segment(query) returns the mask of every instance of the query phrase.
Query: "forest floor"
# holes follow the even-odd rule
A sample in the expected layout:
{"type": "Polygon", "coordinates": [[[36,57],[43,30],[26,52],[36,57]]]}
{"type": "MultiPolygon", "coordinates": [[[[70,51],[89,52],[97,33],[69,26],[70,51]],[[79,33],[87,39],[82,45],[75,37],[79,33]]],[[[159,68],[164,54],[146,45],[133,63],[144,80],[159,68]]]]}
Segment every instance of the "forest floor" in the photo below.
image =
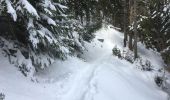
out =
{"type": "MultiPolygon", "coordinates": [[[[154,77],[160,73],[149,71],[143,71],[137,68],[137,64],[132,64],[124,60],[122,60],[112,55],[112,49],[116,46],[122,50],[128,48],[123,48],[123,34],[111,28],[103,28],[96,32],[96,38],[90,43],[85,43],[86,50],[82,56],[83,60],[75,57],[70,57],[65,61],[56,60],[50,67],[38,72],[34,77],[36,81],[33,82],[26,78],[14,67],[8,63],[8,59],[0,55],[2,60],[0,60],[0,91],[6,95],[4,100],[168,100],[168,95],[157,86],[154,81],[154,77]],[[104,42],[98,41],[98,39],[104,39],[104,42]]],[[[144,49],[146,47],[139,42],[139,53],[143,59],[147,59],[150,60],[155,69],[159,69],[164,64],[159,54],[151,50],[144,49]]]]}

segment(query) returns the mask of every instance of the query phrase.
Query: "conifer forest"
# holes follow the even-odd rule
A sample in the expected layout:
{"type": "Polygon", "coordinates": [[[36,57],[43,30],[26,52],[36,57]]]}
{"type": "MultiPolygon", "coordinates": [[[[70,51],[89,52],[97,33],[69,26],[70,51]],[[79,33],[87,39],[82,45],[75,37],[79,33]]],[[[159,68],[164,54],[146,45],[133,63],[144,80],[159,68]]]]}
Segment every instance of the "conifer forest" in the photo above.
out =
{"type": "Polygon", "coordinates": [[[170,0],[0,0],[0,100],[170,100],[170,0]]]}

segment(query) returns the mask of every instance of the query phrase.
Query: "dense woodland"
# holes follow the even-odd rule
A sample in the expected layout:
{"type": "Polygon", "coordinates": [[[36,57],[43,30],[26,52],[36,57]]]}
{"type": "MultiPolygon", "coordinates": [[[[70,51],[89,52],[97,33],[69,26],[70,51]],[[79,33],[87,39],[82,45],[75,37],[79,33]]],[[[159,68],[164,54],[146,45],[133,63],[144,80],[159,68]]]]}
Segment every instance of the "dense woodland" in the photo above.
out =
{"type": "Polygon", "coordinates": [[[84,41],[90,42],[94,36],[93,32],[101,28],[103,24],[110,24],[121,29],[120,31],[124,33],[124,46],[129,48],[130,50],[134,51],[135,59],[138,57],[137,52],[137,42],[140,41],[146,45],[146,47],[154,50],[160,52],[165,62],[169,67],[170,63],[170,0],[0,0],[0,48],[9,59],[10,63],[18,63],[16,64],[26,76],[30,70],[29,68],[25,63],[21,63],[16,60],[10,60],[13,58],[17,58],[18,51],[29,61],[31,61],[36,71],[40,68],[46,67],[51,64],[54,59],[66,59],[68,55],[78,56],[78,58],[85,49],[84,46],[84,41]],[[45,58],[47,62],[43,59],[41,58],[45,58]]]}

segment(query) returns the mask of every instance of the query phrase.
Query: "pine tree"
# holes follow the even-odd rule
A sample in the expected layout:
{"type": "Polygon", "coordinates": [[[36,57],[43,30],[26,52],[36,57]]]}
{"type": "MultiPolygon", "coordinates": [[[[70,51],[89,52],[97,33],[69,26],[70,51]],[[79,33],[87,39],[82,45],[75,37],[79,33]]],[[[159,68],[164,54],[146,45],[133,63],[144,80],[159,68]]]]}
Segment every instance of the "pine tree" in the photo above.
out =
{"type": "MultiPolygon", "coordinates": [[[[7,0],[2,0],[0,3],[4,8],[2,12],[4,16],[8,16],[10,15],[13,20],[14,21],[8,21],[13,28],[14,30],[16,26],[18,30],[23,30],[22,34],[25,34],[21,37],[18,33],[18,32],[11,31],[10,30],[9,35],[16,40],[21,44],[23,44],[21,47],[26,49],[20,49],[19,47],[17,51],[21,51],[26,58],[27,59],[31,59],[31,61],[32,65],[28,65],[24,63],[24,62],[20,64],[20,63],[17,64],[18,66],[26,76],[30,71],[30,70],[34,70],[37,71],[41,68],[47,67],[50,63],[51,64],[53,60],[57,58],[64,59],[69,55],[76,55],[82,52],[83,48],[83,37],[81,25],[80,23],[76,22],[69,11],[67,6],[64,5],[66,5],[66,1],[62,0],[63,1],[57,0],[24,0],[13,0],[15,1],[7,0]],[[34,68],[30,68],[30,66],[34,66],[34,68]],[[21,41],[20,42],[21,39],[25,41],[26,42],[21,41]]],[[[10,17],[6,17],[7,21],[10,17]]],[[[5,39],[9,40],[9,37],[5,39]]],[[[1,37],[3,37],[2,34],[1,37]]]]}

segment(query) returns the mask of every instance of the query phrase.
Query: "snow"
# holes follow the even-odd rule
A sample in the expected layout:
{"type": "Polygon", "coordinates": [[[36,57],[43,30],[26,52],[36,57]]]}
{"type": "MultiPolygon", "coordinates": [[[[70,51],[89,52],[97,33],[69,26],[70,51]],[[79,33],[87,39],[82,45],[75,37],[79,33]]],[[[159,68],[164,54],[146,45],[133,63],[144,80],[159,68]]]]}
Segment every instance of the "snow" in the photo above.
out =
{"type": "Polygon", "coordinates": [[[29,18],[29,21],[27,26],[27,30],[29,30],[29,38],[34,47],[37,48],[37,44],[39,43],[39,39],[37,37],[36,39],[37,33],[35,29],[34,31],[34,27],[33,20],[32,18],[29,18]]]}
{"type": "Polygon", "coordinates": [[[37,18],[39,18],[39,16],[35,8],[26,0],[20,0],[19,3],[19,4],[23,6],[23,8],[27,10],[29,13],[33,15],[37,18]]]}
{"type": "Polygon", "coordinates": [[[49,9],[56,11],[56,9],[54,5],[52,4],[51,0],[43,0],[43,6],[47,8],[51,8],[49,9]]]}
{"type": "Polygon", "coordinates": [[[42,18],[46,20],[47,20],[47,21],[49,25],[53,25],[56,26],[56,22],[52,19],[46,15],[41,13],[42,18]]]}
{"type": "MultiPolygon", "coordinates": [[[[27,26],[27,30],[29,30],[29,38],[34,47],[37,48],[37,44],[40,42],[39,38],[36,37],[39,36],[43,38],[47,39],[48,42],[52,44],[53,43],[57,43],[57,41],[53,35],[48,29],[44,27],[40,24],[37,25],[41,28],[39,30],[35,30],[35,27],[33,23],[33,19],[31,18],[29,18],[29,21],[27,26]]],[[[51,19],[51,20],[50,19],[50,18],[47,17],[49,21],[53,21],[51,22],[48,22],[54,24],[54,25],[57,23],[53,22],[54,21],[51,19]]]]}
{"type": "Polygon", "coordinates": [[[161,56],[160,53],[158,53],[150,49],[151,50],[146,49],[144,45],[142,43],[138,43],[138,48],[139,46],[138,51],[139,49],[139,54],[143,59],[151,61],[153,65],[156,69],[162,68],[164,65],[164,61],[163,61],[161,56]]]}
{"type": "Polygon", "coordinates": [[[68,9],[68,7],[60,4],[58,3],[56,3],[54,4],[58,6],[62,9],[68,9]]]}
{"type": "MultiPolygon", "coordinates": [[[[85,43],[85,48],[86,46],[87,51],[82,55],[83,59],[81,59],[74,57],[70,57],[65,61],[57,60],[49,67],[43,70],[40,70],[36,75],[35,73],[34,78],[30,82],[29,78],[25,78],[16,68],[9,64],[7,59],[1,55],[0,65],[0,92],[3,92],[6,96],[5,100],[66,100],[128,100],[167,100],[168,96],[161,89],[157,87],[153,80],[155,73],[150,72],[146,72],[136,69],[136,65],[128,62],[124,60],[120,60],[112,55],[112,49],[115,45],[121,49],[127,49],[123,47],[123,34],[111,28],[107,29],[103,28],[96,32],[96,38],[90,43],[85,43]],[[99,39],[104,39],[104,43],[97,40],[99,39]]],[[[149,59],[157,67],[161,67],[159,66],[163,64],[159,54],[151,50],[146,50],[142,44],[139,44],[140,54],[143,54],[143,58],[149,59]]]]}
{"type": "Polygon", "coordinates": [[[7,7],[7,11],[10,15],[11,13],[11,17],[12,16],[14,21],[18,20],[17,19],[17,15],[15,10],[12,6],[10,1],[9,0],[5,0],[7,7]]]}

